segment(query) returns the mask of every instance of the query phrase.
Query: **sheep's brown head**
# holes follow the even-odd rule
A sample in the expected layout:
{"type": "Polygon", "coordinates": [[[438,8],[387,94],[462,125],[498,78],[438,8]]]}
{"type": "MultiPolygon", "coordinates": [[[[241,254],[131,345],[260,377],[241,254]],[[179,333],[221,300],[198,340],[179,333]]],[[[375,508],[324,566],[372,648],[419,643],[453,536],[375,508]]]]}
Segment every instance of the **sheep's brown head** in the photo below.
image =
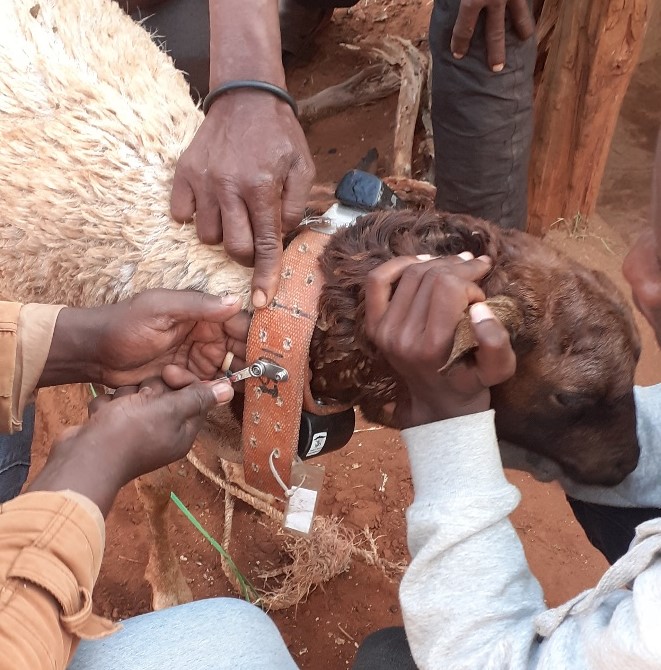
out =
{"type": "MultiPolygon", "coordinates": [[[[320,259],[326,282],[320,301],[320,319],[310,348],[313,395],[325,401],[349,402],[359,406],[368,419],[392,425],[390,408],[404,385],[367,338],[364,329],[364,281],[370,271],[393,256],[427,254],[442,256],[470,250],[474,255],[488,254],[495,263],[481,285],[487,296],[498,300],[507,320],[517,358],[517,372],[511,380],[491,390],[499,437],[556,461],[569,476],[580,482],[605,485],[617,484],[635,468],[639,456],[633,395],[633,379],[640,346],[631,311],[619,290],[602,274],[588,269],[556,252],[538,239],[517,231],[503,231],[487,223],[467,216],[436,213],[396,212],[363,216],[355,226],[336,233],[320,259]]],[[[461,346],[460,355],[471,356],[471,342],[461,346]]]]}

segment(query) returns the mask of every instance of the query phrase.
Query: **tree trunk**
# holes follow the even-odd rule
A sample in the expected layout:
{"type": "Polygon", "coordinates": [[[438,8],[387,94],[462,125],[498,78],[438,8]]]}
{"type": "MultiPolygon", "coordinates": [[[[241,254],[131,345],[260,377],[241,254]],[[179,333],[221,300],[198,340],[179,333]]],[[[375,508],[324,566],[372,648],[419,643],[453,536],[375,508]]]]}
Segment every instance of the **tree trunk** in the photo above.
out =
{"type": "Polygon", "coordinates": [[[528,231],[535,234],[543,234],[555,220],[580,215],[588,218],[594,211],[611,141],[624,95],[640,54],[651,10],[651,0],[562,0],[535,100],[535,127],[529,177],[529,214],[528,231]]]}

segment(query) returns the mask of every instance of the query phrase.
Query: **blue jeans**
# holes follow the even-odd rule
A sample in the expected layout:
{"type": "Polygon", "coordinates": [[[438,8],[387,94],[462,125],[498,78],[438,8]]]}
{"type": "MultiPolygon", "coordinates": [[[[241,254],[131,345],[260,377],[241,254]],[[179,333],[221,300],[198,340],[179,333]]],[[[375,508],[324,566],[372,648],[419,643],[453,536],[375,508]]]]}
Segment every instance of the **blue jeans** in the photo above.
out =
{"type": "Polygon", "coordinates": [[[98,641],[86,641],[81,643],[68,670],[295,670],[296,666],[277,628],[268,616],[257,607],[242,600],[231,598],[212,598],[138,616],[124,621],[122,630],[116,634],[98,641]]]}
{"type": "Polygon", "coordinates": [[[35,404],[30,404],[25,410],[23,417],[23,430],[13,435],[0,435],[0,503],[7,502],[18,495],[27,478],[31,460],[31,450],[35,419],[35,404]]]}

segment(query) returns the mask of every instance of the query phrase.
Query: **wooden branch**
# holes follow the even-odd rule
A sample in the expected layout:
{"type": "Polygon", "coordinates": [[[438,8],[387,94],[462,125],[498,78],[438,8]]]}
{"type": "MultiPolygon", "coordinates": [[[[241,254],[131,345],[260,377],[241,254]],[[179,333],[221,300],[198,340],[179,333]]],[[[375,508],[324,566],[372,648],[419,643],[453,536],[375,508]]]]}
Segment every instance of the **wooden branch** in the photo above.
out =
{"type": "Polygon", "coordinates": [[[432,105],[432,63],[430,58],[429,60],[427,76],[424,89],[424,96],[421,103],[421,107],[420,116],[425,136],[419,145],[419,152],[423,157],[425,165],[423,176],[425,181],[431,183],[435,183],[435,150],[433,138],[433,129],[431,109],[432,105]]]}
{"type": "Polygon", "coordinates": [[[401,83],[397,111],[397,121],[394,144],[392,174],[394,176],[411,177],[412,152],[414,135],[422,94],[422,90],[426,80],[427,72],[427,57],[409,41],[398,37],[386,37],[378,47],[373,48],[374,53],[381,55],[384,59],[392,65],[398,65],[401,69],[401,83]]]}
{"type": "Polygon", "coordinates": [[[436,194],[436,187],[429,182],[403,177],[395,177],[385,177],[384,181],[407,205],[422,209],[433,208],[436,194]]]}
{"type": "Polygon", "coordinates": [[[537,49],[536,61],[534,75],[534,79],[535,93],[538,90],[555,29],[562,4],[565,0],[544,0],[542,5],[539,9],[540,13],[536,25],[537,49]]]}
{"type": "Polygon", "coordinates": [[[323,184],[317,184],[313,185],[310,195],[306,204],[306,215],[313,216],[319,215],[326,211],[335,201],[335,189],[338,184],[332,183],[327,183],[323,184]]]}
{"type": "Polygon", "coordinates": [[[651,0],[564,0],[561,5],[535,102],[536,120],[529,177],[529,233],[542,234],[558,218],[570,218],[578,214],[589,217],[594,211],[609,149],[622,101],[640,53],[651,10],[651,0]]]}
{"type": "Polygon", "coordinates": [[[381,63],[366,68],[342,83],[329,87],[314,95],[299,102],[299,116],[301,123],[310,124],[333,115],[348,108],[367,104],[391,95],[398,90],[400,83],[400,77],[397,71],[385,63],[381,63]]]}

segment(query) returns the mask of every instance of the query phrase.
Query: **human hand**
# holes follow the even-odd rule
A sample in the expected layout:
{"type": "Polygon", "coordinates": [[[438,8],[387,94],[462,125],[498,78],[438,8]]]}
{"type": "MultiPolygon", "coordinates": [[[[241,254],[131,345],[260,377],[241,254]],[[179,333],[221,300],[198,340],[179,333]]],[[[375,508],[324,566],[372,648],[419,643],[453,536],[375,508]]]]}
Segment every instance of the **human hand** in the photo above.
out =
{"type": "Polygon", "coordinates": [[[655,231],[649,227],[638,239],[625,258],[623,265],[623,274],[631,286],[634,303],[653,328],[658,342],[661,347],[661,263],[655,231]]]}
{"type": "Polygon", "coordinates": [[[396,423],[402,428],[484,411],[490,407],[489,387],[503,382],[514,373],[516,362],[508,333],[484,302],[485,295],[475,282],[483,277],[492,266],[489,257],[473,258],[470,253],[423,262],[427,257],[398,257],[384,264],[369,274],[366,286],[366,332],[407,386],[407,392],[397,399],[396,423]],[[473,359],[459,362],[445,372],[440,372],[451,354],[456,329],[469,307],[472,327],[478,346],[473,359]]]}
{"type": "MultiPolygon", "coordinates": [[[[120,389],[112,396],[102,395],[95,399],[90,406],[91,418],[86,424],[69,429],[54,443],[45,466],[29,490],[58,490],[71,489],[92,499],[106,516],[119,489],[134,478],[162,467],[185,456],[189,450],[208,412],[217,404],[229,402],[234,394],[231,385],[225,380],[210,382],[196,382],[177,390],[171,390],[162,379],[150,379],[140,386],[120,389]]],[[[181,377],[182,372],[175,370],[172,376],[181,377]]],[[[166,380],[169,371],[165,369],[166,380]]]]}
{"type": "Polygon", "coordinates": [[[82,381],[98,382],[114,388],[138,384],[149,377],[160,376],[165,365],[174,364],[189,370],[201,379],[210,379],[217,375],[227,352],[235,354],[239,366],[245,357],[245,345],[250,320],[248,314],[240,312],[240,303],[235,296],[215,296],[193,291],[175,291],[158,289],[145,292],[126,301],[91,309],[63,309],[58,318],[48,360],[39,384],[43,386],[82,381]]]}
{"type": "Polygon", "coordinates": [[[194,214],[199,239],[206,244],[224,243],[225,249],[232,258],[243,265],[255,267],[252,285],[252,301],[255,308],[265,307],[275,297],[281,272],[282,236],[300,224],[315,175],[314,166],[302,128],[287,104],[271,95],[258,91],[235,91],[219,97],[212,105],[190,146],[182,155],[176,167],[171,199],[172,218],[180,222],[191,221],[194,214]]]}
{"type": "Polygon", "coordinates": [[[486,10],[485,33],[485,40],[487,48],[487,61],[492,71],[499,72],[503,70],[506,61],[505,46],[505,33],[506,9],[509,9],[513,26],[519,38],[523,41],[531,37],[534,33],[534,23],[527,0],[461,0],[458,14],[451,40],[451,50],[455,58],[459,59],[464,57],[468,51],[470,44],[480,13],[486,10]]]}
{"type": "Polygon", "coordinates": [[[658,138],[651,187],[650,227],[642,233],[625,258],[623,266],[623,274],[632,287],[633,298],[636,305],[655,331],[657,341],[661,347],[661,131],[658,138]]]}

